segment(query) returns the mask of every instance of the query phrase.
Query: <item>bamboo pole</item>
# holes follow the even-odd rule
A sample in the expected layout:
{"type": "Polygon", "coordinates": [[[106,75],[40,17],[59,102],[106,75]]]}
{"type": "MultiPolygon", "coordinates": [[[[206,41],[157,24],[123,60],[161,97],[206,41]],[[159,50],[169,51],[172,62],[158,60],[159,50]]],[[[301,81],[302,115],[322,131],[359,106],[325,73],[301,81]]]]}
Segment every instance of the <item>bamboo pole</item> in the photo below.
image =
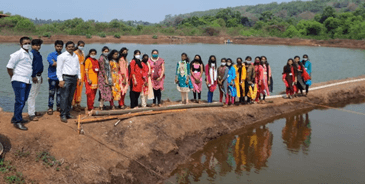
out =
{"type": "Polygon", "coordinates": [[[97,116],[114,115],[120,115],[124,114],[141,112],[148,111],[158,111],[167,110],[182,109],[197,108],[216,107],[222,107],[223,105],[223,103],[205,103],[203,104],[196,104],[178,105],[173,105],[164,107],[150,108],[133,109],[127,110],[121,110],[103,111],[95,111],[93,112],[93,116],[97,116]]]}
{"type": "Polygon", "coordinates": [[[166,113],[178,112],[182,112],[187,110],[185,109],[180,109],[178,110],[172,110],[158,111],[154,111],[142,112],[126,114],[121,115],[117,116],[112,116],[100,117],[96,117],[92,119],[85,119],[80,121],[81,124],[96,122],[103,121],[111,120],[116,119],[126,119],[138,116],[151,115],[166,113]]]}

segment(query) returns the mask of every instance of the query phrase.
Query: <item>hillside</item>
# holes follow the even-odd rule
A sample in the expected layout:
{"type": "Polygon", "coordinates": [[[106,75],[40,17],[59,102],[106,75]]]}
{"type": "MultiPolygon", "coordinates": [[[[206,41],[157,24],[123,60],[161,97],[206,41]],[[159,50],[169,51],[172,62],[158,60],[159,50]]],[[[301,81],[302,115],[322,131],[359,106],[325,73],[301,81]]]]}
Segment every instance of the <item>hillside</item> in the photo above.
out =
{"type": "MultiPolygon", "coordinates": [[[[312,1],[296,1],[279,3],[275,2],[267,4],[260,4],[252,6],[246,6],[228,7],[233,11],[237,11],[241,13],[241,15],[247,17],[253,21],[257,21],[261,14],[266,11],[271,11],[275,16],[286,19],[290,18],[309,19],[313,19],[316,13],[322,13],[326,6],[330,6],[334,8],[339,12],[344,12],[355,11],[359,4],[364,3],[364,0],[314,0],[312,1]]],[[[205,11],[198,11],[184,14],[174,15],[166,15],[165,19],[160,23],[164,24],[168,24],[170,22],[174,22],[178,19],[183,19],[196,16],[198,17],[209,16],[213,16],[225,8],[218,9],[213,9],[205,11]]]]}

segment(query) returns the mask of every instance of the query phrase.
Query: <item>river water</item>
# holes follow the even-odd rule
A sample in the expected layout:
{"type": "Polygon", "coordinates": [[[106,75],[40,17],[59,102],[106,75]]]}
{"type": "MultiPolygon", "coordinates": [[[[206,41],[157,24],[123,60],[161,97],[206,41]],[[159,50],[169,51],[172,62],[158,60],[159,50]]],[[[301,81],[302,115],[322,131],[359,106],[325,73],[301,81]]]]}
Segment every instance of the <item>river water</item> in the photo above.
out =
{"type": "MultiPolygon", "coordinates": [[[[365,179],[365,132],[364,115],[354,114],[333,109],[328,110],[313,110],[290,114],[271,122],[264,122],[258,125],[239,130],[232,134],[226,135],[208,143],[203,149],[193,154],[187,163],[180,165],[172,174],[169,180],[178,183],[220,183],[224,184],[247,183],[364,183],[365,179]]],[[[365,103],[345,106],[344,109],[358,112],[365,113],[365,103]]]]}
{"type": "MultiPolygon", "coordinates": [[[[252,57],[266,55],[271,66],[274,80],[274,95],[284,90],[284,85],[281,80],[281,75],[283,67],[286,63],[288,58],[292,58],[296,55],[302,56],[304,54],[308,54],[313,65],[313,82],[321,82],[358,76],[364,74],[365,67],[364,62],[365,50],[334,48],[294,46],[276,46],[230,45],[206,44],[167,45],[120,44],[86,44],[85,51],[94,48],[99,52],[104,45],[117,50],[126,46],[129,50],[128,60],[132,59],[133,52],[136,48],[149,55],[152,49],[159,49],[161,57],[165,59],[166,63],[166,75],[165,90],[162,96],[163,99],[180,100],[181,96],[178,92],[174,83],[176,64],[180,59],[181,53],[186,52],[192,60],[195,54],[200,54],[205,64],[206,64],[210,55],[216,55],[218,60],[223,57],[235,59],[239,57],[245,58],[248,55],[252,57]]],[[[6,65],[9,59],[9,55],[19,49],[18,44],[0,44],[0,65],[4,67],[0,73],[0,106],[6,111],[12,111],[14,104],[14,96],[9,77],[6,70],[6,65]]],[[[36,108],[37,111],[43,111],[47,109],[48,93],[48,85],[47,80],[41,87],[40,93],[37,99],[36,108]]],[[[49,65],[46,59],[49,53],[54,51],[53,44],[45,44],[40,51],[43,57],[45,69],[42,78],[47,79],[47,74],[47,70],[49,65]]],[[[202,99],[206,101],[207,95],[207,87],[203,85],[202,99]]],[[[86,95],[83,94],[82,106],[86,106],[86,95]]],[[[214,101],[219,99],[217,91],[214,95],[214,101]]],[[[126,101],[129,105],[129,97],[127,96],[126,101]]],[[[193,97],[190,92],[189,97],[193,97]]]]}

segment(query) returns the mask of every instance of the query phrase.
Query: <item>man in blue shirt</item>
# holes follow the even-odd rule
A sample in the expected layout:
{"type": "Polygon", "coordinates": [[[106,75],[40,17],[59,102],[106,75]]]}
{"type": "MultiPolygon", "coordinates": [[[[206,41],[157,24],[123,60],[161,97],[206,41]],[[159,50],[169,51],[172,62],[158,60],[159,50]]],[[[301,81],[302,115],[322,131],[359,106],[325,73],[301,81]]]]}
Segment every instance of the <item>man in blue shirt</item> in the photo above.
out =
{"type": "Polygon", "coordinates": [[[28,100],[28,111],[29,119],[32,121],[38,121],[38,119],[35,115],[35,106],[37,95],[38,97],[40,87],[43,81],[42,76],[43,68],[44,68],[43,64],[43,60],[41,55],[39,51],[43,42],[42,40],[38,39],[33,39],[31,43],[32,43],[32,51],[33,57],[32,70],[33,68],[32,77],[33,85],[32,85],[28,100]]]}
{"type": "Polygon", "coordinates": [[[54,96],[56,93],[56,99],[57,111],[60,111],[60,92],[59,81],[56,74],[57,62],[57,56],[61,54],[64,43],[63,41],[59,40],[57,40],[54,45],[55,45],[55,51],[49,54],[47,58],[47,60],[49,64],[48,72],[49,92],[49,97],[48,106],[49,108],[47,114],[52,116],[53,112],[54,100],[54,96]]]}

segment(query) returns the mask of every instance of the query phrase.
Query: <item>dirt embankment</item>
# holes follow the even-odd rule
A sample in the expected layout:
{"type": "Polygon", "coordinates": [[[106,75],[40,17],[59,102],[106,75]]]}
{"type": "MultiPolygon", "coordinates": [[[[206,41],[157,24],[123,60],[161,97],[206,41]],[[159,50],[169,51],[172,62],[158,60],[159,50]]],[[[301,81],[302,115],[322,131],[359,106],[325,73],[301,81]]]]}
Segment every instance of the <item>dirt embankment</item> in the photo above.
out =
{"type": "MultiPolygon", "coordinates": [[[[156,39],[152,38],[152,35],[126,36],[121,36],[121,38],[114,38],[113,36],[109,36],[102,38],[98,36],[94,36],[89,39],[84,36],[64,35],[54,35],[49,38],[47,37],[42,37],[43,43],[52,44],[57,40],[70,41],[78,42],[76,41],[83,40],[89,43],[127,43],[150,44],[181,44],[194,43],[217,44],[224,44],[226,40],[230,39],[234,44],[261,45],[279,45],[302,46],[312,46],[333,47],[346,48],[361,49],[365,49],[365,41],[341,39],[327,40],[298,39],[267,37],[246,37],[240,36],[236,37],[226,36],[165,36],[161,35],[156,39]]],[[[0,36],[0,43],[18,43],[20,36],[0,36]]],[[[32,38],[39,38],[33,35],[32,38]]]]}
{"type": "MultiPolygon", "coordinates": [[[[7,177],[17,172],[21,172],[25,181],[29,183],[142,183],[158,183],[166,179],[179,163],[184,163],[189,156],[201,148],[209,141],[223,135],[267,119],[273,118],[283,114],[314,107],[305,102],[329,105],[357,100],[365,98],[365,81],[353,83],[333,87],[311,92],[307,98],[302,97],[290,100],[284,99],[274,99],[272,103],[256,105],[236,106],[225,108],[213,108],[191,109],[181,113],[175,113],[138,117],[125,120],[115,127],[115,121],[102,122],[82,125],[85,135],[78,135],[76,131],[76,125],[72,122],[65,124],[60,121],[57,113],[51,116],[45,115],[37,122],[28,123],[29,131],[23,132],[13,128],[10,123],[11,113],[0,112],[0,141],[5,144],[5,161],[11,161],[10,165],[16,167],[16,171],[13,170],[1,175],[7,177]],[[62,164],[51,167],[48,160],[43,157],[37,162],[35,158],[43,152],[53,156],[62,164]]],[[[4,177],[0,177],[0,183],[4,183],[4,177]]]]}

